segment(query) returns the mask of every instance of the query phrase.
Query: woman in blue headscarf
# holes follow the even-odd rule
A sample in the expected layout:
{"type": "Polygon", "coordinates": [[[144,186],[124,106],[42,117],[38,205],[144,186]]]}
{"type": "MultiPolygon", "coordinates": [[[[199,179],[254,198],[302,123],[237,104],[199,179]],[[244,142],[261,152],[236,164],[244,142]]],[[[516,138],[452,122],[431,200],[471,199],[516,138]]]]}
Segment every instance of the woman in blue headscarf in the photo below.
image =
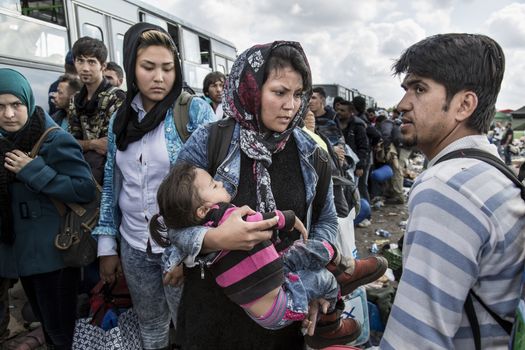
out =
{"type": "Polygon", "coordinates": [[[80,272],[78,268],[65,267],[60,252],[54,247],[54,239],[59,230],[61,218],[50,197],[65,202],[84,203],[94,199],[95,187],[88,164],[84,161],[81,148],[73,136],[61,129],[51,130],[43,143],[37,156],[33,159],[28,154],[47,128],[56,125],[41,107],[35,105],[34,96],[28,81],[23,75],[13,69],[0,69],[0,278],[19,278],[33,311],[43,326],[46,343],[54,349],[67,349],[71,348],[76,315],[76,299],[80,272]]]}

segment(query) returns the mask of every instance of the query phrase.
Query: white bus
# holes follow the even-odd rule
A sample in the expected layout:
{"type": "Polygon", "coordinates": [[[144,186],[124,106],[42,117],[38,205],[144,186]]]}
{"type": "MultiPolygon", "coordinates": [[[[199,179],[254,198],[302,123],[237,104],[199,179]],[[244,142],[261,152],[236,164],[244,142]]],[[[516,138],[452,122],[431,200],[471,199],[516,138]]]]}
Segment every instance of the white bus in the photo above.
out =
{"type": "Polygon", "coordinates": [[[326,103],[331,106],[335,97],[339,96],[343,98],[348,101],[352,101],[354,97],[360,96],[364,97],[366,101],[366,108],[378,108],[374,98],[370,96],[365,95],[361,93],[355,88],[347,88],[341,85],[337,84],[314,84],[313,87],[322,87],[325,91],[327,96],[326,103]]]}
{"type": "Polygon", "coordinates": [[[201,92],[203,79],[210,71],[222,71],[225,75],[229,73],[237,54],[234,44],[207,31],[200,29],[169,13],[138,0],[0,0],[0,67],[8,67],[18,70],[28,78],[34,91],[38,105],[47,110],[47,97],[49,85],[63,73],[65,56],[76,40],[81,37],[88,36],[102,40],[108,48],[109,55],[108,60],[123,64],[123,42],[124,34],[131,25],[138,22],[147,22],[156,24],[167,30],[179,49],[184,81],[197,92],[201,92]]]}

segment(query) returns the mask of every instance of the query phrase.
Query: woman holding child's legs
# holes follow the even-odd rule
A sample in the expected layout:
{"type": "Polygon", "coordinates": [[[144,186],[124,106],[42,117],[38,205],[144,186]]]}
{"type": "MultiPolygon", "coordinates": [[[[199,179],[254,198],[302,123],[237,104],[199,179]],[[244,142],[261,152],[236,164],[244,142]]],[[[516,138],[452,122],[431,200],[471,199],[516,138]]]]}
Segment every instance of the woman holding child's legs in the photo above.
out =
{"type": "MultiPolygon", "coordinates": [[[[293,210],[298,218],[307,224],[310,220],[309,208],[313,201],[318,177],[314,168],[313,155],[316,151],[316,143],[299,128],[308,105],[311,87],[311,75],[305,55],[298,43],[286,42],[276,42],[272,44],[254,46],[239,56],[230,73],[225,90],[224,108],[226,115],[237,121],[231,140],[223,140],[230,143],[227,156],[217,169],[215,179],[222,182],[233,198],[232,203],[239,206],[246,205],[261,212],[275,210],[293,210]]],[[[194,238],[195,255],[186,258],[185,263],[191,266],[190,260],[194,260],[197,267],[186,269],[185,284],[180,310],[177,334],[183,349],[303,349],[304,344],[300,321],[278,331],[266,330],[251,320],[238,305],[233,304],[215,283],[206,267],[206,261],[198,253],[220,250],[249,250],[256,244],[271,237],[272,232],[267,230],[276,222],[269,220],[253,223],[243,221],[241,217],[251,211],[246,207],[242,207],[217,228],[193,227],[182,232],[194,238]]],[[[310,238],[334,243],[337,232],[337,219],[330,185],[323,207],[310,226],[310,238]]],[[[186,161],[204,169],[208,168],[207,144],[210,127],[200,127],[191,137],[179,155],[179,160],[186,161]]],[[[375,269],[376,261],[370,261],[365,268],[355,268],[359,280],[370,272],[366,269],[375,269]]],[[[298,236],[281,237],[280,250],[287,248],[298,236]]],[[[330,176],[327,166],[324,176],[330,176]]]]}

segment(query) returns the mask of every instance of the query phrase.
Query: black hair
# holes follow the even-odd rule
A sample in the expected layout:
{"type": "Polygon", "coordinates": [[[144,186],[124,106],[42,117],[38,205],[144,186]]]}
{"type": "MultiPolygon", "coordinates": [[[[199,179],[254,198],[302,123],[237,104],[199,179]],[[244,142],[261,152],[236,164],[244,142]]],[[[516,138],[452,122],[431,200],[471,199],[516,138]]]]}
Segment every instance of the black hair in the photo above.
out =
{"type": "Polygon", "coordinates": [[[364,113],[366,108],[366,99],[361,96],[357,96],[353,98],[352,102],[359,113],[364,113]]]}
{"type": "Polygon", "coordinates": [[[351,102],[347,100],[342,99],[339,103],[341,106],[348,106],[350,111],[357,111],[355,107],[352,102],[351,102]]]}
{"type": "Polygon", "coordinates": [[[149,228],[151,236],[156,243],[164,247],[169,246],[170,242],[166,235],[167,229],[176,229],[194,226],[200,224],[202,220],[196,215],[196,211],[201,204],[197,189],[194,185],[196,174],[196,167],[190,163],[182,162],[173,167],[169,172],[160,185],[157,192],[157,200],[159,208],[159,213],[154,215],[150,221],[149,228]]]}
{"type": "Polygon", "coordinates": [[[207,74],[203,81],[203,92],[205,96],[208,96],[209,86],[219,81],[225,82],[226,78],[224,74],[223,73],[218,71],[214,71],[207,74]]]}
{"type": "Polygon", "coordinates": [[[69,74],[65,74],[61,76],[60,76],[58,80],[58,83],[67,82],[68,84],[69,89],[70,89],[75,93],[79,91],[81,89],[82,85],[81,81],[74,75],[69,74]]]}
{"type": "Polygon", "coordinates": [[[333,108],[335,109],[336,104],[340,103],[345,100],[344,99],[344,98],[340,96],[335,96],[333,102],[333,108]]]}
{"type": "Polygon", "coordinates": [[[272,50],[268,61],[265,67],[265,71],[263,83],[266,81],[272,70],[276,70],[288,67],[290,67],[299,73],[302,78],[303,88],[303,92],[310,92],[312,88],[312,82],[310,69],[302,54],[295,48],[289,45],[281,45],[272,50]]]}
{"type": "Polygon", "coordinates": [[[81,56],[90,57],[94,57],[98,60],[100,64],[104,64],[107,61],[108,51],[104,43],[98,39],[92,38],[87,36],[79,39],[75,42],[71,50],[73,55],[75,59],[81,56]]]}
{"type": "Polygon", "coordinates": [[[316,87],[313,89],[313,93],[317,93],[322,96],[323,99],[327,98],[326,97],[326,93],[324,88],[320,87],[316,87]]]}
{"type": "Polygon", "coordinates": [[[478,105],[467,121],[467,126],[481,133],[487,132],[495,112],[495,104],[501,85],[504,73],[505,61],[503,50],[497,42],[487,36],[478,34],[451,33],[431,36],[409,47],[394,64],[392,68],[395,76],[403,73],[412,74],[425,78],[429,78],[444,86],[446,90],[446,104],[442,109],[447,110],[452,99],[458,92],[465,90],[474,92],[478,99],[478,105]]]}
{"type": "Polygon", "coordinates": [[[119,79],[123,79],[124,77],[124,73],[122,67],[115,62],[111,61],[109,62],[108,62],[106,66],[106,70],[110,70],[116,72],[117,76],[119,79]]]}

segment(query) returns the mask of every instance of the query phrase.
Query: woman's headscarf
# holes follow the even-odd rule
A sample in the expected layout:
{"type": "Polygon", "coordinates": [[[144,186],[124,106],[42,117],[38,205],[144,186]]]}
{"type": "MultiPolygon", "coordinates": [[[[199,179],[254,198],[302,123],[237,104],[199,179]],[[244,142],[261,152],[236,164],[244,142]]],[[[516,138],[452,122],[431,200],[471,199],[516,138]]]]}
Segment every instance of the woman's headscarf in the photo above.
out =
{"type": "MultiPolygon", "coordinates": [[[[273,50],[282,46],[290,46],[296,49],[303,58],[305,63],[309,70],[307,58],[300,44],[296,42],[277,41],[269,44],[253,46],[241,54],[234,63],[225,85],[223,108],[226,114],[234,118],[241,125],[240,144],[241,150],[250,158],[254,160],[254,173],[257,185],[257,210],[262,212],[271,211],[276,209],[275,201],[271,189],[271,181],[268,170],[272,162],[272,155],[283,150],[294,129],[302,120],[307,110],[311,92],[309,88],[304,92],[301,99],[301,106],[285,131],[280,133],[269,131],[264,127],[261,117],[261,99],[262,87],[264,83],[266,66],[273,50]]],[[[303,87],[311,87],[311,75],[307,74],[309,81],[303,81],[303,87]]]]}
{"type": "MultiPolygon", "coordinates": [[[[178,54],[175,50],[174,59],[176,78],[174,84],[171,90],[165,98],[157,103],[146,115],[142,121],[138,122],[138,114],[131,106],[131,102],[139,91],[136,85],[136,80],[135,73],[137,54],[141,34],[150,30],[155,30],[164,33],[171,38],[167,32],[162,28],[153,24],[142,22],[131,26],[125,34],[124,39],[124,69],[126,74],[127,88],[126,99],[118,111],[114,122],[113,131],[116,136],[116,140],[117,148],[122,151],[126,149],[129,144],[141,139],[148,132],[155,129],[165,118],[167,110],[172,106],[182,91],[182,85],[183,79],[178,54]]],[[[174,49],[176,45],[172,42],[174,49]]]]}
{"type": "Polygon", "coordinates": [[[36,106],[33,93],[29,83],[25,77],[17,71],[10,69],[0,69],[0,94],[10,94],[15,96],[27,107],[28,113],[28,118],[24,126],[19,130],[15,132],[9,132],[0,128],[0,233],[0,243],[13,244],[15,239],[10,197],[8,187],[15,179],[15,174],[8,170],[4,166],[6,153],[16,149],[26,152],[30,152],[33,146],[38,140],[44,131],[45,123],[45,112],[38,106],[36,106]]]}

